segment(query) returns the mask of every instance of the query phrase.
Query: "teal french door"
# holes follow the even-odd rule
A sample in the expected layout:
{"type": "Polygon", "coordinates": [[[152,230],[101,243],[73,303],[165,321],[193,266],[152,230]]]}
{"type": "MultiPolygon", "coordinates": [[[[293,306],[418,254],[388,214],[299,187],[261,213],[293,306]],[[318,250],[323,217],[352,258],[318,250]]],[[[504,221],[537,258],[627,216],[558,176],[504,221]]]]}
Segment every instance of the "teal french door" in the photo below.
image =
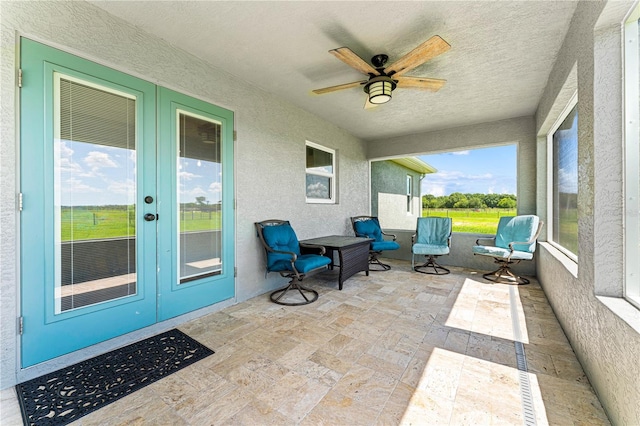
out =
{"type": "Polygon", "coordinates": [[[158,237],[159,319],[164,320],[234,296],[234,229],[233,202],[233,114],[229,111],[165,88],[158,89],[158,166],[158,198],[159,202],[158,237]]]}
{"type": "Polygon", "coordinates": [[[21,364],[27,367],[234,296],[233,149],[233,113],[117,71],[26,39],[21,40],[21,68],[22,72],[20,142],[21,198],[21,364]]]}

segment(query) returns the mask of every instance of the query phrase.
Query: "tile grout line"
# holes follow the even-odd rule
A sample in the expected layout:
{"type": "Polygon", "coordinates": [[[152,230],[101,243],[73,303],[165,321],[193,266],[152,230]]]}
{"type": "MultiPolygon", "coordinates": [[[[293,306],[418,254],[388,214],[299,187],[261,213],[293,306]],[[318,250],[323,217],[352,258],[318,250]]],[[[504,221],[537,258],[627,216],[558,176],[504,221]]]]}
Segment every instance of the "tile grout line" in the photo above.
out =
{"type": "Polygon", "coordinates": [[[525,426],[534,426],[537,424],[531,386],[528,375],[528,368],[524,346],[522,342],[522,338],[516,300],[516,295],[514,286],[509,286],[510,311],[512,323],[514,342],[518,372],[520,392],[525,426]]]}

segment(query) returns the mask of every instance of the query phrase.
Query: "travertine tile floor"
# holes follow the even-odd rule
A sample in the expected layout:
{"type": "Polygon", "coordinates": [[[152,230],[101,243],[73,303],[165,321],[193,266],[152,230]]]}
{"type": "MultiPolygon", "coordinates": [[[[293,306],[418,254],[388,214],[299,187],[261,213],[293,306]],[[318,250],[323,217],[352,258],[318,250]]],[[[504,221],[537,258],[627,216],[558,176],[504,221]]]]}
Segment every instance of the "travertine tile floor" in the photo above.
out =
{"type": "MultiPolygon", "coordinates": [[[[264,295],[181,326],[183,331],[215,350],[215,354],[75,422],[84,425],[334,425],[488,425],[492,424],[523,425],[591,425],[610,424],[536,280],[524,287],[490,283],[472,271],[455,267],[449,276],[430,276],[412,272],[408,262],[391,261],[392,271],[356,275],[344,283],[344,290],[339,292],[332,272],[308,278],[305,283],[321,292],[317,303],[293,308],[275,305],[264,295]],[[525,357],[515,355],[518,347],[523,347],[525,357]]],[[[2,425],[20,424],[20,418],[12,389],[2,392],[2,425]]]]}

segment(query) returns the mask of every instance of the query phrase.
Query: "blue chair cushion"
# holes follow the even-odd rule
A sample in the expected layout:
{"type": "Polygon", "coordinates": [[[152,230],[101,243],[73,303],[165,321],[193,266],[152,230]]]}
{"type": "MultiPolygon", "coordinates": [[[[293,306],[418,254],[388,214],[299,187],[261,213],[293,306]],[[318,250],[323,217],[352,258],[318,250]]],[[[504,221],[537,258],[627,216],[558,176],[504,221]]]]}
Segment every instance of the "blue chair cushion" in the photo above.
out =
{"type": "Polygon", "coordinates": [[[374,251],[396,250],[400,248],[399,244],[397,242],[393,241],[373,241],[375,242],[371,242],[370,248],[374,251]]]}
{"type": "Polygon", "coordinates": [[[383,237],[381,228],[377,220],[372,219],[366,220],[358,221],[354,223],[354,227],[357,235],[359,236],[363,235],[367,237],[367,238],[371,238],[375,241],[379,242],[383,241],[383,237]]]}
{"type": "Polygon", "coordinates": [[[298,257],[295,263],[296,269],[301,273],[306,273],[313,270],[318,268],[323,267],[331,263],[331,259],[329,257],[323,256],[316,254],[306,254],[298,257]]]}
{"type": "MultiPolygon", "coordinates": [[[[300,251],[299,242],[293,228],[288,224],[281,224],[283,225],[267,226],[262,230],[263,237],[268,246],[275,250],[292,252],[297,255],[300,255],[300,251]]],[[[292,259],[292,255],[281,253],[267,253],[267,269],[270,271],[276,271],[291,270],[290,263],[292,259]],[[285,263],[287,266],[283,266],[285,263]]]]}
{"type": "MultiPolygon", "coordinates": [[[[481,255],[490,256],[496,258],[501,258],[505,259],[509,257],[510,250],[499,247],[489,246],[473,246],[472,250],[474,254],[481,255]]],[[[513,260],[531,260],[533,257],[533,253],[525,251],[514,251],[510,258],[513,260]]]]}
{"type": "MultiPolygon", "coordinates": [[[[297,271],[303,274],[318,268],[328,265],[331,261],[328,257],[315,254],[306,254],[298,257],[294,264],[297,271]]],[[[291,262],[291,256],[287,258],[282,258],[274,261],[269,269],[270,272],[292,271],[291,262]]]]}
{"type": "MultiPolygon", "coordinates": [[[[418,218],[416,231],[417,237],[416,243],[425,245],[448,246],[448,241],[451,234],[452,222],[451,218],[427,217],[422,218],[418,218]]],[[[419,253],[422,254],[430,254],[428,253],[419,253]]]]}
{"type": "Polygon", "coordinates": [[[440,244],[425,244],[417,243],[412,246],[412,251],[414,254],[431,255],[442,255],[449,254],[450,250],[448,245],[446,242],[444,245],[440,244]]]}
{"type": "MultiPolygon", "coordinates": [[[[495,246],[500,248],[509,249],[509,243],[514,242],[525,242],[529,241],[534,237],[538,227],[539,219],[536,215],[522,215],[513,217],[507,216],[501,217],[498,226],[495,242],[495,246]]],[[[531,253],[535,252],[536,246],[535,242],[531,244],[520,244],[514,246],[514,250],[531,253]]]]}
{"type": "MultiPolygon", "coordinates": [[[[264,227],[262,233],[264,239],[268,246],[275,250],[282,251],[292,252],[296,254],[297,258],[294,264],[297,271],[304,274],[310,271],[327,265],[331,263],[331,259],[325,256],[314,254],[307,254],[301,255],[299,242],[293,228],[288,224],[282,224],[280,225],[268,226],[264,227]]],[[[273,253],[269,252],[267,255],[267,270],[273,272],[288,271],[292,271],[291,262],[294,256],[284,253],[273,253]]]]}

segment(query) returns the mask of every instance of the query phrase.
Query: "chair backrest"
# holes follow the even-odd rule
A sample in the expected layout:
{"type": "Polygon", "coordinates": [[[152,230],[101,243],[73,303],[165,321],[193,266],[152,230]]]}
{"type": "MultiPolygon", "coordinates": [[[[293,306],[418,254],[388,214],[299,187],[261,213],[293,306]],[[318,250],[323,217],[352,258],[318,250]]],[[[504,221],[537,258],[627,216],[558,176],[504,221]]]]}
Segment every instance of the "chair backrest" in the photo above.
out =
{"type": "Polygon", "coordinates": [[[417,219],[416,236],[416,243],[421,244],[444,245],[448,245],[448,241],[451,236],[452,226],[452,218],[432,217],[421,217],[417,219]]]}
{"type": "Polygon", "coordinates": [[[290,255],[281,253],[275,253],[269,250],[285,251],[292,252],[298,256],[301,255],[299,241],[293,229],[288,221],[276,220],[271,220],[255,223],[258,233],[265,248],[267,256],[267,270],[271,270],[277,262],[282,260],[291,261],[292,257],[290,255]]]}
{"type": "Polygon", "coordinates": [[[377,217],[367,216],[359,216],[355,217],[352,217],[351,220],[354,231],[357,236],[370,238],[377,242],[383,241],[383,237],[382,230],[377,217]]]}
{"type": "Polygon", "coordinates": [[[522,215],[518,216],[504,216],[500,218],[496,235],[495,246],[508,249],[511,242],[527,242],[532,241],[532,244],[520,244],[514,245],[514,250],[532,253],[536,251],[536,244],[535,240],[539,231],[539,226],[540,222],[538,217],[534,215],[522,215]]]}

